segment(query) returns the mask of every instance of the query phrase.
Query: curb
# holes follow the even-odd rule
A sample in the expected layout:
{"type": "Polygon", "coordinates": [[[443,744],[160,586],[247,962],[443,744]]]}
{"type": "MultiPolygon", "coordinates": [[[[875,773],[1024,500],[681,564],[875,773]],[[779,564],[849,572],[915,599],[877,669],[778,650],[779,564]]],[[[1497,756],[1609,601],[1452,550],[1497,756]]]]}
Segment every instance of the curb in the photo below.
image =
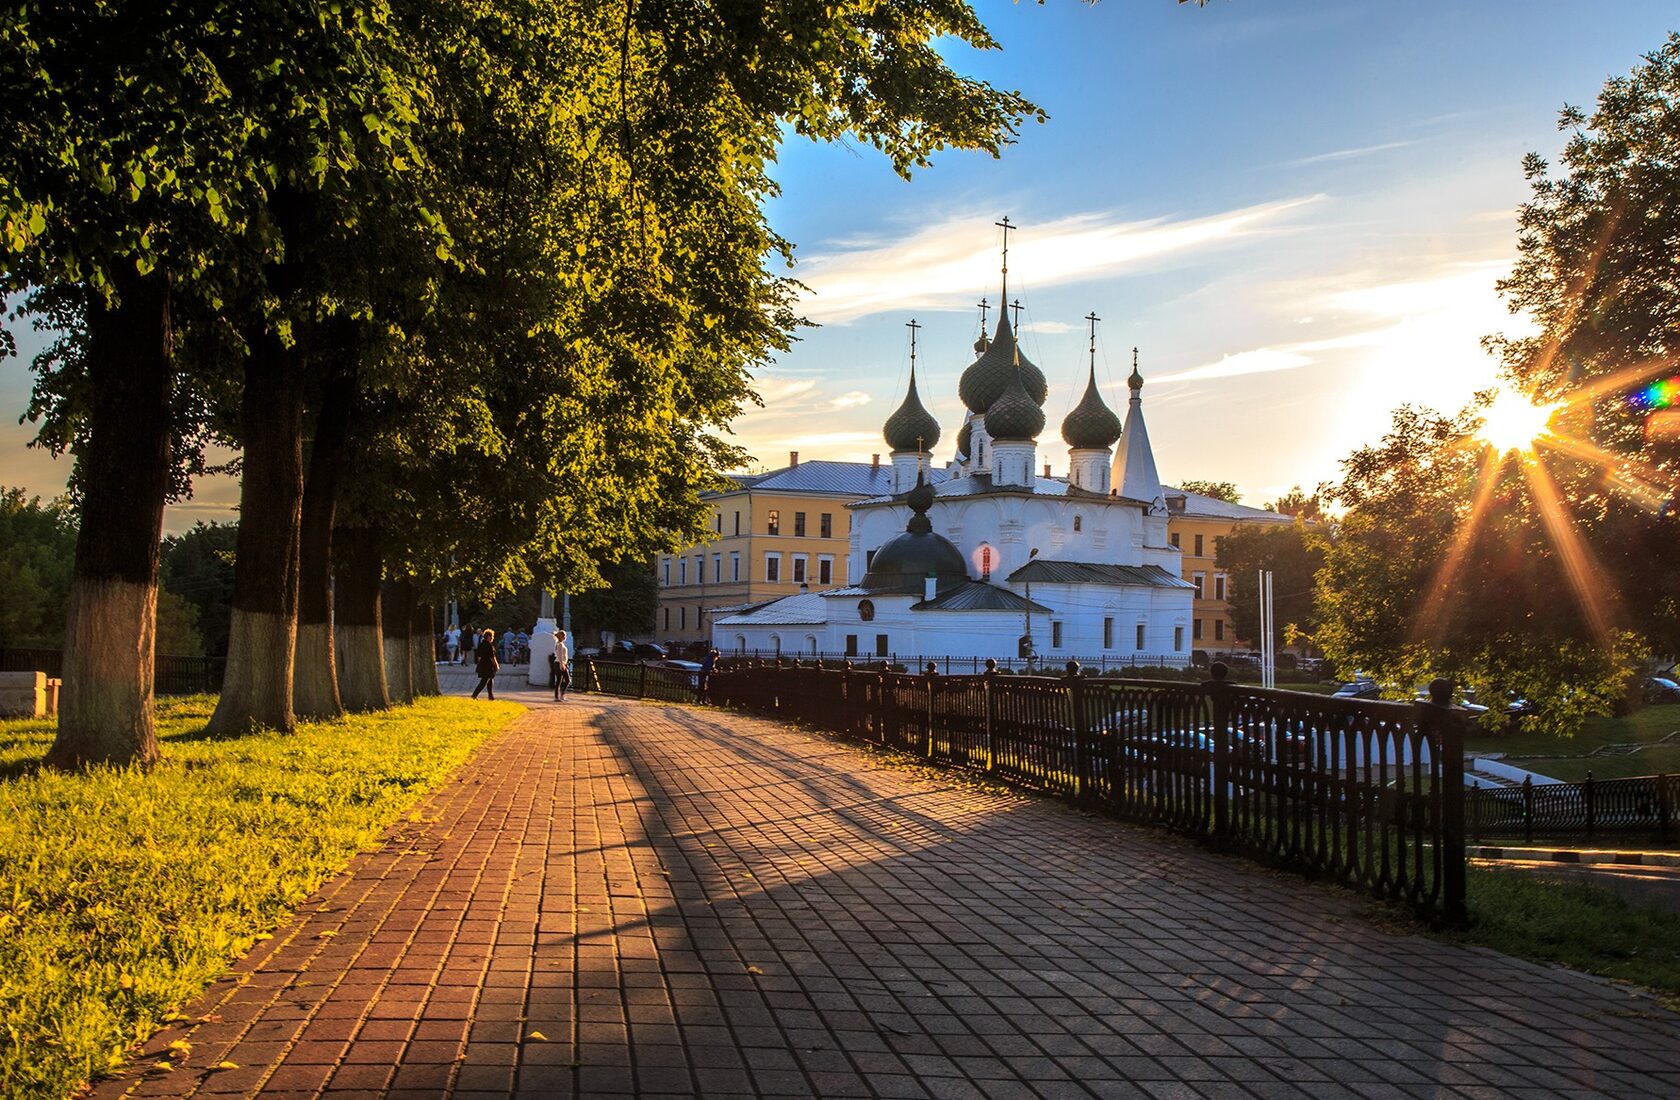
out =
{"type": "Polygon", "coordinates": [[[1553,849],[1496,847],[1471,845],[1466,847],[1466,857],[1496,860],[1522,860],[1580,864],[1605,864],[1629,866],[1661,866],[1680,867],[1680,852],[1650,852],[1583,849],[1553,849]]]}

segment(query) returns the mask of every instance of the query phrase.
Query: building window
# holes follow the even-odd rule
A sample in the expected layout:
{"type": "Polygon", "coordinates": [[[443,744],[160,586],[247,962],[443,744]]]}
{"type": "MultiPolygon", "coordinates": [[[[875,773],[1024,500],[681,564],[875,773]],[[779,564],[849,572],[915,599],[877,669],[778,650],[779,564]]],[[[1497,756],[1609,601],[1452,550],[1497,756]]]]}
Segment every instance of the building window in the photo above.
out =
{"type": "Polygon", "coordinates": [[[828,513],[821,513],[819,520],[819,535],[823,538],[832,538],[832,514],[828,513]]]}
{"type": "Polygon", "coordinates": [[[740,536],[740,511],[736,510],[734,513],[734,528],[733,532],[735,536],[740,536]]]}
{"type": "Polygon", "coordinates": [[[746,649],[746,639],[744,635],[737,635],[736,642],[736,649],[738,653],[744,653],[746,649]]]}
{"type": "Polygon", "coordinates": [[[1225,621],[1221,619],[1214,620],[1215,640],[1220,641],[1224,640],[1225,634],[1225,621]]]}
{"type": "Polygon", "coordinates": [[[715,522],[715,529],[718,534],[721,534],[722,524],[721,511],[717,511],[714,516],[715,522]]]}
{"type": "Polygon", "coordinates": [[[1051,621],[1051,648],[1058,649],[1062,648],[1063,642],[1063,625],[1061,621],[1051,621]]]}
{"type": "Polygon", "coordinates": [[[766,555],[765,581],[774,583],[780,581],[780,574],[781,554],[771,553],[766,555]]]}
{"type": "Polygon", "coordinates": [[[772,634],[769,639],[772,644],[773,652],[778,655],[781,653],[781,640],[778,634],[772,634]]]}
{"type": "Polygon", "coordinates": [[[1181,652],[1183,649],[1184,635],[1184,627],[1179,625],[1174,627],[1174,652],[1181,652]]]}
{"type": "Polygon", "coordinates": [[[767,534],[773,536],[779,535],[779,510],[772,509],[768,511],[767,518],[767,534]]]}
{"type": "Polygon", "coordinates": [[[1170,534],[1170,543],[1173,548],[1180,548],[1180,534],[1176,532],[1170,534]]]}
{"type": "Polygon", "coordinates": [[[807,579],[807,564],[808,556],[804,554],[794,554],[792,558],[792,582],[797,583],[804,583],[807,579]]]}
{"type": "Polygon", "coordinates": [[[803,538],[806,534],[806,513],[802,512],[794,512],[794,536],[803,538]]]}
{"type": "Polygon", "coordinates": [[[875,607],[870,599],[865,599],[860,601],[857,607],[860,621],[868,622],[873,620],[875,613],[875,607]]]}
{"type": "Polygon", "coordinates": [[[820,556],[818,564],[818,583],[822,585],[832,585],[834,560],[832,556],[820,556]]]}
{"type": "Polygon", "coordinates": [[[1112,649],[1114,646],[1114,619],[1106,616],[1103,620],[1103,640],[1102,644],[1104,649],[1112,649]]]}
{"type": "Polygon", "coordinates": [[[678,585],[687,585],[687,559],[679,559],[678,564],[678,585]]]}
{"type": "Polygon", "coordinates": [[[1146,624],[1142,623],[1138,623],[1136,627],[1135,649],[1140,652],[1145,648],[1146,624]]]}
{"type": "Polygon", "coordinates": [[[858,655],[858,636],[855,634],[848,634],[845,638],[845,656],[852,657],[858,655]]]}
{"type": "Polygon", "coordinates": [[[721,554],[713,554],[712,559],[712,572],[714,583],[721,583],[723,579],[721,554]]]}
{"type": "Polygon", "coordinates": [[[1072,528],[1075,533],[1082,531],[1082,516],[1077,514],[1073,518],[1073,524],[1072,528]]]}
{"type": "Polygon", "coordinates": [[[1192,574],[1192,582],[1194,586],[1196,599],[1200,599],[1204,598],[1204,591],[1206,574],[1202,572],[1196,572],[1192,574]]]}
{"type": "Polygon", "coordinates": [[[1226,594],[1227,590],[1226,586],[1227,578],[1226,574],[1216,572],[1214,581],[1215,587],[1215,599],[1223,601],[1227,598],[1226,594]]]}
{"type": "Polygon", "coordinates": [[[889,654],[889,636],[885,634],[878,634],[876,637],[876,655],[880,657],[887,657],[889,654]]]}
{"type": "Polygon", "coordinates": [[[992,568],[993,553],[992,548],[988,545],[982,545],[981,550],[981,570],[983,578],[989,578],[992,568]]]}
{"type": "Polygon", "coordinates": [[[1194,536],[1194,556],[1204,556],[1204,537],[1201,533],[1194,536]]]}
{"type": "Polygon", "coordinates": [[[679,630],[686,630],[686,606],[684,606],[679,608],[679,630]]]}
{"type": "Polygon", "coordinates": [[[662,608],[663,613],[664,629],[669,630],[669,606],[662,608]]]}
{"type": "Polygon", "coordinates": [[[740,579],[740,554],[737,550],[730,553],[732,581],[738,582],[740,579]]]}
{"type": "Polygon", "coordinates": [[[705,574],[704,570],[705,562],[704,554],[695,556],[695,570],[696,584],[705,585],[705,574]]]}
{"type": "Polygon", "coordinates": [[[1192,636],[1196,640],[1201,640],[1203,637],[1203,619],[1197,618],[1193,620],[1192,636]]]}

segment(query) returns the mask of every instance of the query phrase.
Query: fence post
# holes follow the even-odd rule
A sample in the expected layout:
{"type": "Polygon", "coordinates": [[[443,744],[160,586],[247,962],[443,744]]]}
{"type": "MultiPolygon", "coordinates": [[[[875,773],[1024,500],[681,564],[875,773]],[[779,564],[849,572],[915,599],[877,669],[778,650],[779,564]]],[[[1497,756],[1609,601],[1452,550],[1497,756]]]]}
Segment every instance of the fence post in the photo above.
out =
{"type": "Polygon", "coordinates": [[[929,760],[934,759],[936,746],[934,716],[934,695],[939,674],[936,662],[930,659],[925,666],[925,681],[926,701],[924,711],[925,730],[924,745],[924,754],[929,760]]]}
{"type": "Polygon", "coordinates": [[[1443,917],[1448,923],[1461,926],[1468,922],[1464,819],[1464,788],[1463,715],[1451,706],[1454,683],[1447,678],[1435,678],[1429,685],[1430,702],[1419,709],[1419,716],[1426,719],[1436,736],[1432,739],[1438,744],[1439,775],[1436,796],[1439,802],[1443,917]]]}
{"type": "Polygon", "coordinates": [[[1090,781],[1091,761],[1088,725],[1080,665],[1077,660],[1069,660],[1066,665],[1066,679],[1074,742],[1074,772],[1073,793],[1076,800],[1085,801],[1093,787],[1090,781]]]}
{"type": "Polygon", "coordinates": [[[645,698],[647,693],[647,674],[648,664],[644,661],[639,663],[639,679],[638,698],[645,698]]]}
{"type": "Polygon", "coordinates": [[[1657,807],[1660,839],[1665,843],[1669,840],[1674,808],[1672,804],[1670,776],[1666,774],[1657,776],[1657,807]]]}
{"type": "Polygon", "coordinates": [[[1582,786],[1583,800],[1586,817],[1586,834],[1589,840],[1595,836],[1596,826],[1596,813],[1595,782],[1590,769],[1582,786]]]}
{"type": "Polygon", "coordinates": [[[996,716],[996,702],[994,689],[996,684],[998,663],[995,658],[987,658],[982,684],[984,709],[984,737],[986,768],[988,774],[995,772],[996,760],[994,724],[996,716]]]}
{"type": "Polygon", "coordinates": [[[1214,744],[1213,769],[1214,835],[1216,842],[1224,843],[1232,833],[1230,797],[1232,702],[1233,685],[1227,680],[1229,669],[1224,662],[1213,662],[1209,670],[1212,678],[1203,685],[1209,700],[1214,744]]]}
{"type": "Polygon", "coordinates": [[[1532,845],[1534,832],[1534,795],[1531,775],[1525,775],[1522,786],[1523,794],[1523,807],[1525,844],[1532,845]]]}
{"type": "Polygon", "coordinates": [[[841,672],[842,694],[842,714],[843,730],[848,737],[856,736],[854,717],[853,682],[852,674],[853,666],[851,659],[847,659],[842,662],[841,672]]]}

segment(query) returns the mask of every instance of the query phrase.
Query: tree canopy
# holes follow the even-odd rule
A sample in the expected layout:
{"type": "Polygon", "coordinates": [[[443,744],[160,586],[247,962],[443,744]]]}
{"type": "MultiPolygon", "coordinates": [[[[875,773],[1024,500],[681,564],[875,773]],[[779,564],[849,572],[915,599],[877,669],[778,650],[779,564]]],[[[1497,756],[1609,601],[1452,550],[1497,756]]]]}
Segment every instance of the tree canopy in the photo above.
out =
{"type": "Polygon", "coordinates": [[[1234,482],[1189,479],[1180,482],[1177,488],[1231,503],[1239,503],[1241,494],[1234,482]]]}

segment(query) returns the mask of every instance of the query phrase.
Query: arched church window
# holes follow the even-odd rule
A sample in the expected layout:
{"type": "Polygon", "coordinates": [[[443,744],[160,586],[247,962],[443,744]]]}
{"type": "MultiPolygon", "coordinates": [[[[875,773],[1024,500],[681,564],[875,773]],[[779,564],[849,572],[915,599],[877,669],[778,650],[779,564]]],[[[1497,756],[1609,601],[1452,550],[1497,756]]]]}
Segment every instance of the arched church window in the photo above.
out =
{"type": "Polygon", "coordinates": [[[989,577],[992,569],[992,548],[988,545],[982,547],[981,554],[981,571],[983,577],[989,577]]]}
{"type": "Polygon", "coordinates": [[[875,609],[872,601],[868,599],[864,599],[859,602],[858,607],[859,621],[868,622],[873,620],[875,613],[875,609]]]}
{"type": "Polygon", "coordinates": [[[1077,514],[1073,518],[1073,531],[1077,533],[1082,530],[1082,516],[1077,514]]]}

